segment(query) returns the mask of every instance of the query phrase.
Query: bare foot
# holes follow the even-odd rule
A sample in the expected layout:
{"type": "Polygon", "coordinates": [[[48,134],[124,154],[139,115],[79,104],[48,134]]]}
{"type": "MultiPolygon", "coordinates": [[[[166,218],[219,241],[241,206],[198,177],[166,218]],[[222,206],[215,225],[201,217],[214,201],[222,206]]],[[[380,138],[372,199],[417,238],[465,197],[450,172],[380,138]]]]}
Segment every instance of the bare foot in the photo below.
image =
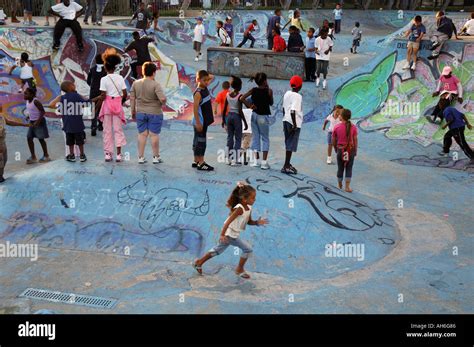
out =
{"type": "Polygon", "coordinates": [[[342,189],[342,183],[338,183],[338,188],[341,189],[342,189]]]}
{"type": "Polygon", "coordinates": [[[236,275],[237,275],[242,278],[245,279],[250,279],[250,275],[247,274],[244,270],[240,271],[237,271],[236,269],[236,275]]]}
{"type": "Polygon", "coordinates": [[[346,187],[345,190],[346,192],[351,193],[354,191],[349,187],[346,187]]]}

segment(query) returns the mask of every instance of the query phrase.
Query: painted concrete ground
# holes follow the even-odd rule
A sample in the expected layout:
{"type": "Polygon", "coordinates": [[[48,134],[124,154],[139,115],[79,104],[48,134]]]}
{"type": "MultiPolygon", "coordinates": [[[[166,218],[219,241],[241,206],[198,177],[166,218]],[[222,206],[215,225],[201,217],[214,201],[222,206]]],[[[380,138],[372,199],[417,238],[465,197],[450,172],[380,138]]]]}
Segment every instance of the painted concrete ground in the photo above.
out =
{"type": "MultiPolygon", "coordinates": [[[[188,24],[191,20],[165,20],[161,24],[165,30],[152,53],[163,67],[159,76],[171,101],[165,112],[167,120],[161,138],[162,165],[136,165],[135,125],[130,122],[126,128],[130,161],[111,165],[102,161],[101,138],[89,137],[86,149],[89,162],[72,164],[63,161],[64,144],[58,121],[50,117],[51,138],[48,142],[54,162],[29,168],[24,163],[27,153],[24,128],[9,128],[7,136],[11,160],[7,167],[7,180],[0,188],[0,242],[40,244],[38,261],[10,258],[0,259],[0,312],[11,313],[43,312],[68,313],[441,313],[473,313],[472,191],[474,175],[461,152],[457,161],[439,157],[441,132],[421,116],[436,102],[428,95],[444,64],[456,64],[467,95],[460,108],[472,117],[472,43],[449,43],[438,66],[423,59],[414,73],[404,73],[400,67],[405,51],[395,32],[407,22],[392,20],[396,13],[370,13],[366,18],[354,11],[350,18],[359,16],[370,31],[358,57],[347,54],[350,39],[347,26],[337,38],[328,91],[316,90],[312,84],[303,85],[305,117],[299,150],[293,161],[301,173],[290,177],[279,173],[284,155],[280,99],[287,88],[287,81],[270,81],[277,100],[271,134],[270,172],[248,167],[233,168],[217,163],[217,152],[225,146],[225,134],[219,126],[211,128],[207,156],[218,170],[208,175],[190,169],[192,128],[189,124],[194,72],[206,64],[191,62],[188,24]],[[259,190],[253,214],[266,216],[271,222],[266,228],[249,227],[242,236],[252,244],[255,252],[248,265],[252,280],[240,280],[232,273],[238,257],[232,249],[205,265],[203,277],[198,277],[190,262],[215,244],[227,212],[224,201],[238,180],[246,180],[259,190]],[[354,194],[343,193],[335,187],[335,166],[325,164],[325,134],[321,131],[322,121],[334,101],[352,108],[360,129],[360,148],[354,170],[354,194]],[[111,311],[18,298],[19,293],[30,287],[117,298],[118,306],[111,311]],[[325,257],[325,246],[333,242],[365,245],[365,259],[325,257]],[[384,119],[383,102],[390,100],[421,100],[421,115],[401,113],[384,119]],[[344,66],[344,57],[349,56],[349,66],[344,66]],[[18,151],[21,161],[13,160],[18,151]]],[[[20,97],[16,94],[18,81],[7,77],[4,70],[26,46],[38,66],[40,98],[46,103],[58,93],[58,81],[73,77],[84,95],[88,88],[81,82],[95,52],[107,45],[123,48],[131,30],[86,30],[87,43],[86,58],[67,48],[54,56],[50,56],[51,31],[26,31],[3,28],[0,42],[3,51],[0,101],[14,117],[24,118],[20,97]]],[[[211,88],[215,96],[221,77],[211,88]]],[[[259,12],[251,15],[264,18],[268,14],[259,12]]],[[[127,60],[121,73],[128,75],[127,60]]],[[[467,138],[473,143],[472,131],[467,138]]]]}

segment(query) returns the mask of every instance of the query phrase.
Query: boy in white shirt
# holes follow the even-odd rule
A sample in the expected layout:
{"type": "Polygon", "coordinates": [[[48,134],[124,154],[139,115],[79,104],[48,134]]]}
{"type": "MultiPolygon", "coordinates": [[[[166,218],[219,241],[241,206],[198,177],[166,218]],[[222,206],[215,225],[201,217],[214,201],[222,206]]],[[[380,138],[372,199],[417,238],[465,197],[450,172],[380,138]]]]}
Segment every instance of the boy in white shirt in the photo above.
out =
{"type": "Polygon", "coordinates": [[[343,109],[344,108],[340,105],[336,105],[331,112],[324,121],[322,130],[325,131],[326,126],[329,122],[329,125],[327,133],[327,146],[328,144],[327,153],[328,157],[327,158],[327,163],[329,166],[332,162],[332,132],[335,126],[341,122],[339,117],[343,109]]]}
{"type": "Polygon", "coordinates": [[[320,81],[320,74],[323,73],[323,89],[326,89],[327,83],[326,76],[327,78],[330,57],[330,53],[332,50],[333,45],[333,41],[328,36],[328,30],[323,29],[318,37],[315,42],[316,60],[317,58],[316,67],[316,87],[319,87],[320,81]]]}
{"type": "Polygon", "coordinates": [[[199,61],[202,58],[201,47],[204,40],[205,34],[205,29],[203,24],[203,20],[202,16],[197,18],[197,23],[194,29],[193,49],[195,50],[196,54],[196,56],[195,61],[199,61]]]}
{"type": "Polygon", "coordinates": [[[467,36],[474,36],[474,12],[472,12],[470,16],[471,17],[464,25],[460,32],[460,35],[467,36]]]}
{"type": "Polygon", "coordinates": [[[82,29],[77,19],[85,12],[82,6],[74,1],[68,0],[62,0],[59,4],[53,5],[49,11],[50,15],[56,16],[60,18],[56,24],[54,29],[53,38],[53,50],[59,50],[61,38],[64,32],[67,27],[71,28],[76,38],[79,51],[80,52],[84,51],[82,33],[82,29]]]}
{"type": "Polygon", "coordinates": [[[285,163],[281,171],[282,173],[291,174],[297,174],[297,170],[290,164],[292,153],[297,151],[299,136],[303,120],[302,99],[302,95],[298,93],[302,89],[303,79],[299,76],[295,75],[290,80],[290,85],[292,90],[286,92],[283,99],[283,110],[284,114],[283,119],[283,127],[285,139],[286,154],[285,163]]]}

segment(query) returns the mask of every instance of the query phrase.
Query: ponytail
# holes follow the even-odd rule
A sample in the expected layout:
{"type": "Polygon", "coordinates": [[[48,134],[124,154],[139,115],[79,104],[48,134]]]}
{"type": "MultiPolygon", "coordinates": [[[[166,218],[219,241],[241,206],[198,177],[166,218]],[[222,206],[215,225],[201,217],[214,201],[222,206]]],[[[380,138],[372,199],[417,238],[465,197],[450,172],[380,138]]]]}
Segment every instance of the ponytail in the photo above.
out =
{"type": "Polygon", "coordinates": [[[255,189],[251,186],[244,182],[238,182],[237,185],[232,192],[227,202],[226,206],[232,210],[236,205],[241,203],[243,198],[247,198],[252,192],[255,192],[255,189]]]}

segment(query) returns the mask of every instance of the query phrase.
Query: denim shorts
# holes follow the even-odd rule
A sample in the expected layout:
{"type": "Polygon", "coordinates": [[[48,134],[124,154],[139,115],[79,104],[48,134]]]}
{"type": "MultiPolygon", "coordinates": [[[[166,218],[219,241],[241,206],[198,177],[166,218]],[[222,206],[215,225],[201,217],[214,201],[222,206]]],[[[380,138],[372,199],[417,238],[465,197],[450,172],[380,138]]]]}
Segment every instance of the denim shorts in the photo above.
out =
{"type": "Polygon", "coordinates": [[[327,144],[330,145],[332,144],[332,131],[328,131],[327,136],[327,144]]]}
{"type": "Polygon", "coordinates": [[[23,0],[22,2],[23,4],[24,12],[28,13],[32,13],[33,11],[33,3],[32,5],[33,0],[23,0]]]}
{"type": "Polygon", "coordinates": [[[285,121],[283,123],[284,129],[285,143],[286,151],[296,152],[297,150],[300,132],[301,128],[297,128],[293,131],[289,131],[294,126],[290,123],[285,121]]]}
{"type": "Polygon", "coordinates": [[[249,256],[253,251],[251,245],[239,238],[234,238],[227,236],[227,243],[222,243],[221,241],[215,246],[209,250],[209,254],[210,253],[214,256],[221,254],[231,245],[240,248],[242,251],[241,257],[244,258],[248,258],[249,256]]]}
{"type": "Polygon", "coordinates": [[[147,130],[155,134],[160,134],[161,132],[162,125],[163,121],[163,114],[157,115],[153,114],[137,113],[136,117],[137,127],[137,128],[140,134],[147,130]]]}
{"type": "Polygon", "coordinates": [[[30,126],[28,129],[27,138],[33,138],[44,139],[49,138],[49,134],[47,126],[46,120],[47,119],[43,118],[39,125],[35,127],[33,127],[34,121],[30,121],[30,126]]]}

